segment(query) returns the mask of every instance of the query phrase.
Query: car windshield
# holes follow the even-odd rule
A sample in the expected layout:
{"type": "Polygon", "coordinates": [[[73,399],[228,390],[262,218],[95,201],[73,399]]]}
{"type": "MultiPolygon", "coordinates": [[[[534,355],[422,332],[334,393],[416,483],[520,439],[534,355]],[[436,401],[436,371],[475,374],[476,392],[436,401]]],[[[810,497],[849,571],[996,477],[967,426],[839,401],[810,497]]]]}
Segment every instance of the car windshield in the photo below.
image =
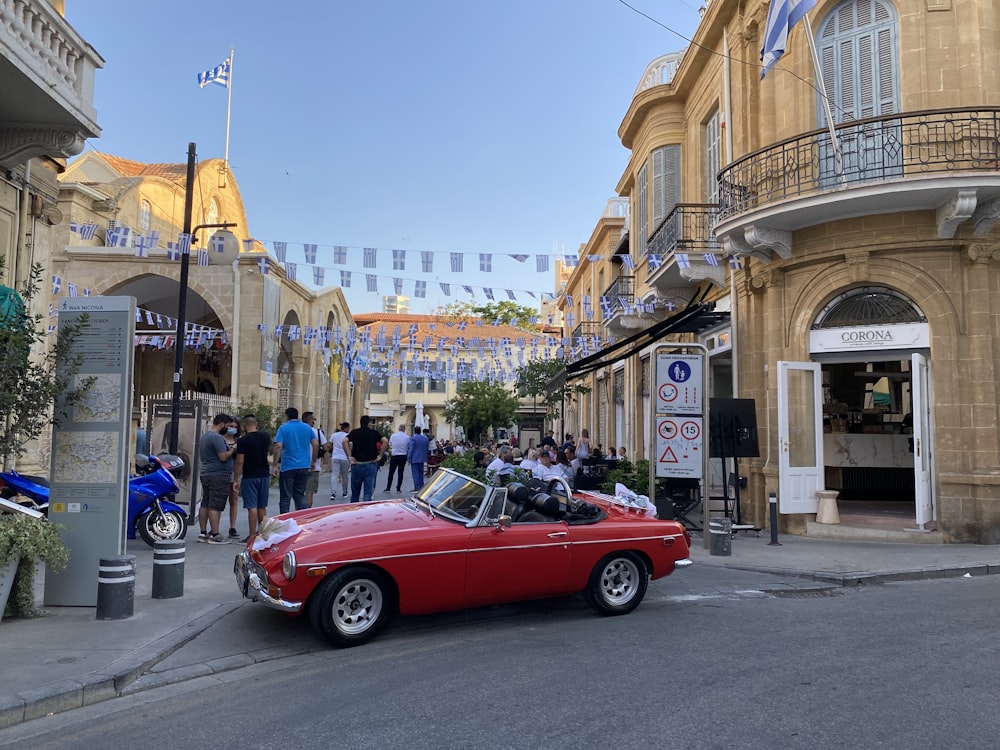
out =
{"type": "Polygon", "coordinates": [[[475,519],[486,497],[487,489],[484,485],[462,475],[446,471],[440,471],[415,495],[419,501],[427,504],[431,509],[441,512],[443,516],[464,522],[475,519]]]}

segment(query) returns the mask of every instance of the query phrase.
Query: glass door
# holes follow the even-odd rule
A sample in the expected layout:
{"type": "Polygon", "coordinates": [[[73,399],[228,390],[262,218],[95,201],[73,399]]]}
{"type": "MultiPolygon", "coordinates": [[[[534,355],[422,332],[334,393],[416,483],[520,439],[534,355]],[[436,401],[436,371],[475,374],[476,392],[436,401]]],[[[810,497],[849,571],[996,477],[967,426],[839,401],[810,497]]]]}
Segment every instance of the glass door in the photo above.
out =
{"type": "Polygon", "coordinates": [[[823,466],[821,367],[819,363],[778,361],[778,404],[779,510],[782,514],[816,513],[818,505],[817,491],[824,488],[823,466]]]}
{"type": "Polygon", "coordinates": [[[932,475],[933,469],[933,436],[931,414],[929,379],[929,365],[926,358],[920,354],[911,354],[912,386],[913,446],[914,459],[916,520],[918,528],[924,529],[925,524],[935,519],[932,475]]]}

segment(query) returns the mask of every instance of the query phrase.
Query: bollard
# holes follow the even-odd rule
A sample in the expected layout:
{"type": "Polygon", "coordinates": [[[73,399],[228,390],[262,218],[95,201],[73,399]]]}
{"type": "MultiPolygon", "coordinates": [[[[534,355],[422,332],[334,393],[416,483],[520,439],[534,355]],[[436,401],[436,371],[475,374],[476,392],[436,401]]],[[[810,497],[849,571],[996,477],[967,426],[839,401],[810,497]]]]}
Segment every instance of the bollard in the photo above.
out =
{"type": "Polygon", "coordinates": [[[177,598],[183,596],[184,586],[185,541],[181,540],[157,540],[154,544],[152,590],[152,598],[157,599],[177,598]]]}
{"type": "Polygon", "coordinates": [[[775,492],[769,492],[769,514],[770,540],[767,546],[782,546],[778,539],[778,523],[777,500],[775,492]]]}
{"type": "Polygon", "coordinates": [[[96,618],[100,620],[108,620],[127,619],[133,615],[133,604],[136,566],[134,555],[109,558],[100,558],[99,563],[98,592],[96,618]]]}
{"type": "Polygon", "coordinates": [[[709,520],[710,544],[710,554],[714,556],[727,556],[731,555],[731,546],[732,532],[731,519],[727,518],[717,518],[709,520]]]}

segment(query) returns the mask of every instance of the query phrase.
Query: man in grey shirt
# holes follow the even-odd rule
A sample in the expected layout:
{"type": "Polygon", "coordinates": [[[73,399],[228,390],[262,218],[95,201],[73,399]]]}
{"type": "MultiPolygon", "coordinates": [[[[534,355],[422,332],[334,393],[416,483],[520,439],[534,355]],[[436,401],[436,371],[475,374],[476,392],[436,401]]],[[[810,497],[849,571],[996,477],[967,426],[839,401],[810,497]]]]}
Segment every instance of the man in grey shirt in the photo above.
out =
{"type": "Polygon", "coordinates": [[[229,544],[230,540],[220,535],[219,528],[221,513],[226,507],[233,481],[233,471],[236,446],[230,447],[222,435],[227,429],[231,418],[225,413],[215,415],[212,427],[199,441],[200,477],[202,489],[202,498],[199,513],[200,532],[197,541],[213,544],[229,544]]]}

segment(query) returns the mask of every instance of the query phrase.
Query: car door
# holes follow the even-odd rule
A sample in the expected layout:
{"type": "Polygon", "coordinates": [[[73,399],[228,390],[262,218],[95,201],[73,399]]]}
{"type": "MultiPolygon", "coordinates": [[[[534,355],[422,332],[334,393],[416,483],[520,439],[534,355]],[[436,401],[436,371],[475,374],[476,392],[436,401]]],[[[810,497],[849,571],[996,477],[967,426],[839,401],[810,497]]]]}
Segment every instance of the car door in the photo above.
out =
{"type": "Polygon", "coordinates": [[[570,527],[563,521],[515,523],[508,527],[493,525],[475,527],[472,531],[466,569],[465,606],[470,607],[556,595],[567,593],[570,565],[570,527]]]}

